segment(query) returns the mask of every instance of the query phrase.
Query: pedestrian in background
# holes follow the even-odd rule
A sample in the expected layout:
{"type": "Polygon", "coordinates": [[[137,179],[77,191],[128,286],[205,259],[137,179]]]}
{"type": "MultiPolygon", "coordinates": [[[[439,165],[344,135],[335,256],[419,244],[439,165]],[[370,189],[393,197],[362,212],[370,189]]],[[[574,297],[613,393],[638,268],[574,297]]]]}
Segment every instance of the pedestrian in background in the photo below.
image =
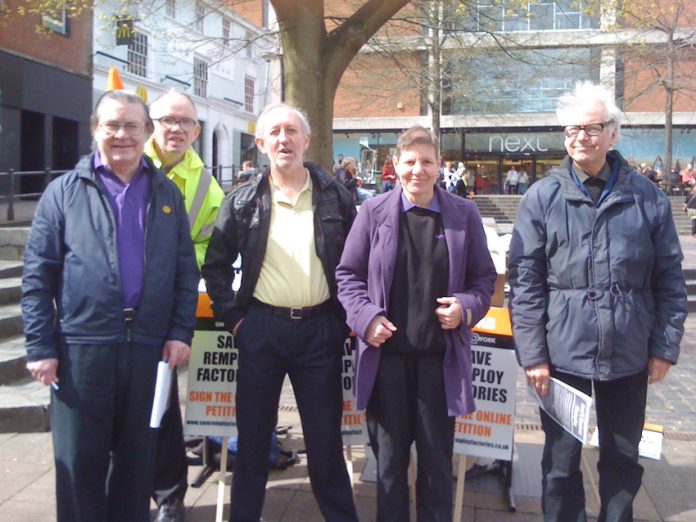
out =
{"type": "Polygon", "coordinates": [[[383,193],[387,192],[395,187],[396,181],[397,178],[392,159],[388,156],[385,160],[384,165],[382,171],[381,179],[382,183],[382,188],[381,192],[383,193]]]}
{"type": "Polygon", "coordinates": [[[97,149],[78,163],[74,170],[51,182],[39,201],[26,248],[22,286],[22,306],[29,372],[44,385],[53,385],[51,396],[51,420],[55,461],[58,522],[148,522],[155,453],[155,431],[149,427],[158,362],[165,359],[172,368],[188,361],[194,327],[199,277],[183,200],[177,187],[143,155],[144,146],[154,127],[146,106],[137,94],[111,90],[100,98],[91,117],[91,130],[97,149]]]}
{"type": "MultiPolygon", "coordinates": [[[[616,150],[611,150],[619,140],[623,115],[610,91],[586,81],[559,99],[557,115],[565,134],[566,159],[546,177],[536,182],[522,198],[509,250],[508,274],[513,332],[518,359],[532,385],[542,396],[547,394],[552,376],[594,397],[599,433],[599,470],[600,521],[633,521],[632,501],[640,487],[643,470],[637,459],[644,421],[648,384],[662,380],[677,361],[687,311],[686,292],[681,263],[683,258],[668,198],[647,178],[638,174],[616,150]]],[[[542,462],[542,506],[545,520],[562,522],[586,519],[581,459],[582,444],[544,412],[540,411],[545,440],[542,462]]]]}
{"type": "Polygon", "coordinates": [[[400,182],[396,189],[364,203],[349,234],[337,272],[340,300],[346,310],[348,324],[358,335],[355,383],[358,409],[366,409],[370,444],[377,458],[377,520],[409,521],[409,492],[407,476],[411,445],[415,441],[418,458],[418,474],[416,484],[417,520],[452,520],[452,459],[455,416],[474,411],[471,376],[470,330],[488,311],[497,275],[488,250],[480,215],[474,203],[455,196],[437,186],[439,146],[437,136],[418,125],[406,131],[398,138],[395,167],[400,182]]]}
{"type": "Polygon", "coordinates": [[[519,173],[518,182],[518,190],[520,195],[524,195],[527,190],[529,183],[529,177],[525,169],[521,169],[519,173]]]}
{"type": "Polygon", "coordinates": [[[696,185],[694,185],[686,196],[685,198],[685,202],[683,206],[683,210],[687,213],[691,223],[692,238],[696,238],[696,185]]]}
{"type": "MultiPolygon", "coordinates": [[[[198,138],[201,130],[194,102],[189,96],[172,89],[154,101],[150,107],[150,114],[154,124],[154,133],[146,145],[145,152],[155,166],[163,171],[169,179],[173,181],[182,194],[196,256],[196,262],[199,270],[204,260],[207,247],[224,193],[210,172],[205,169],[203,161],[191,146],[198,138]]],[[[184,498],[188,483],[188,470],[184,440],[177,379],[173,378],[168,407],[161,421],[157,439],[157,454],[155,470],[153,497],[158,507],[158,514],[154,522],[181,522],[184,518],[184,498]]]]}

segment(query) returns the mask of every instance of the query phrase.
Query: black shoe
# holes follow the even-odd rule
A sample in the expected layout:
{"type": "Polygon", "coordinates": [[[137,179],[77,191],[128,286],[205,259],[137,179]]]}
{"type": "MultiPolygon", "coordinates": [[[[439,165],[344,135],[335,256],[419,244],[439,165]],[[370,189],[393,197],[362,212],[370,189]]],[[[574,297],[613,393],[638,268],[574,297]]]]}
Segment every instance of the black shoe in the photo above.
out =
{"type": "Polygon", "coordinates": [[[184,508],[183,501],[177,498],[176,498],[165,501],[160,507],[154,522],[184,522],[184,508]]]}

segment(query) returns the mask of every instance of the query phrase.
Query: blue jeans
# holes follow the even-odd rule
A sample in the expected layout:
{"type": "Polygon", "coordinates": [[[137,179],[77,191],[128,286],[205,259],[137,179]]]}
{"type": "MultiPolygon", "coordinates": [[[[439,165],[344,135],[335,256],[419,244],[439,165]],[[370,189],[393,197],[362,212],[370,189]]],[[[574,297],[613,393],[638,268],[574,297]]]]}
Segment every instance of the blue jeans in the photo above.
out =
{"type": "Polygon", "coordinates": [[[299,411],[307,453],[307,465],[313,492],[325,520],[340,522],[357,521],[351,486],[344,459],[341,435],[342,401],[341,367],[342,347],[347,329],[336,313],[330,312],[310,318],[297,320],[273,315],[269,310],[251,305],[236,337],[239,349],[239,362],[237,391],[238,452],[232,479],[230,522],[257,522],[261,516],[268,473],[268,461],[272,434],[276,426],[278,405],[284,379],[287,373],[292,384],[299,411]]]}
{"type": "MultiPolygon", "coordinates": [[[[633,520],[632,502],[641,485],[643,469],[638,462],[638,445],[641,438],[645,415],[647,388],[647,371],[631,376],[610,381],[593,381],[553,370],[552,376],[592,396],[593,386],[599,432],[600,456],[597,466],[599,474],[599,487],[601,506],[598,522],[628,522],[633,520]]],[[[540,409],[542,425],[546,438],[542,461],[542,505],[545,521],[572,522],[584,522],[586,518],[582,473],[580,469],[582,444],[540,409]]]]}

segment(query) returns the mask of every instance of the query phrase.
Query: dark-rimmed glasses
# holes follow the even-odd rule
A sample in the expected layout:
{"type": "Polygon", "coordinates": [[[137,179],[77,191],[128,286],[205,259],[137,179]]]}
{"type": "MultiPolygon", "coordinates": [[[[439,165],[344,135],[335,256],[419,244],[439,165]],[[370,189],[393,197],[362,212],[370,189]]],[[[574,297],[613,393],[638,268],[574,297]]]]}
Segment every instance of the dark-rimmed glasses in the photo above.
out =
{"type": "Polygon", "coordinates": [[[566,137],[577,137],[581,130],[585,131],[588,136],[599,136],[603,131],[613,120],[609,120],[602,123],[595,123],[583,125],[570,125],[564,127],[564,133],[566,137]]]}
{"type": "Polygon", "coordinates": [[[178,119],[174,117],[170,116],[166,116],[159,118],[153,119],[158,122],[165,127],[170,129],[177,125],[183,130],[187,132],[193,130],[197,123],[197,121],[193,119],[186,117],[178,119]]]}

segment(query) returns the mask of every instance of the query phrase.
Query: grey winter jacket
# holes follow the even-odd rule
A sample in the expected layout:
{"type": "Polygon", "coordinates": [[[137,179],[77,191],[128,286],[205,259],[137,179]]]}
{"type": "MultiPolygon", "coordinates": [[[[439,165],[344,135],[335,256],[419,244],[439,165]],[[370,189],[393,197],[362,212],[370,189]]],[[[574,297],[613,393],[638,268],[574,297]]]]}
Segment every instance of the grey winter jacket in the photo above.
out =
{"type": "Polygon", "coordinates": [[[26,247],[22,287],[22,306],[28,361],[57,357],[59,342],[86,344],[103,344],[130,341],[146,345],[163,346],[166,340],[179,340],[190,344],[194,330],[199,276],[182,197],[176,186],[148,161],[151,168],[151,186],[147,212],[144,279],[140,304],[133,322],[127,328],[124,318],[120,289],[120,274],[129,269],[118,265],[115,219],[105,192],[95,178],[91,155],[82,159],[74,170],[53,181],[47,188],[39,201],[26,247]]]}
{"type": "Polygon", "coordinates": [[[681,268],[682,254],[668,199],[650,180],[636,173],[616,151],[609,151],[607,160],[613,172],[618,168],[618,177],[613,189],[597,208],[571,177],[569,156],[546,177],[533,185],[521,200],[509,253],[508,274],[511,290],[510,302],[513,331],[519,363],[526,368],[545,363],[560,371],[595,380],[611,380],[638,373],[645,368],[649,357],[658,357],[677,363],[687,308],[685,284],[681,268]]]}

